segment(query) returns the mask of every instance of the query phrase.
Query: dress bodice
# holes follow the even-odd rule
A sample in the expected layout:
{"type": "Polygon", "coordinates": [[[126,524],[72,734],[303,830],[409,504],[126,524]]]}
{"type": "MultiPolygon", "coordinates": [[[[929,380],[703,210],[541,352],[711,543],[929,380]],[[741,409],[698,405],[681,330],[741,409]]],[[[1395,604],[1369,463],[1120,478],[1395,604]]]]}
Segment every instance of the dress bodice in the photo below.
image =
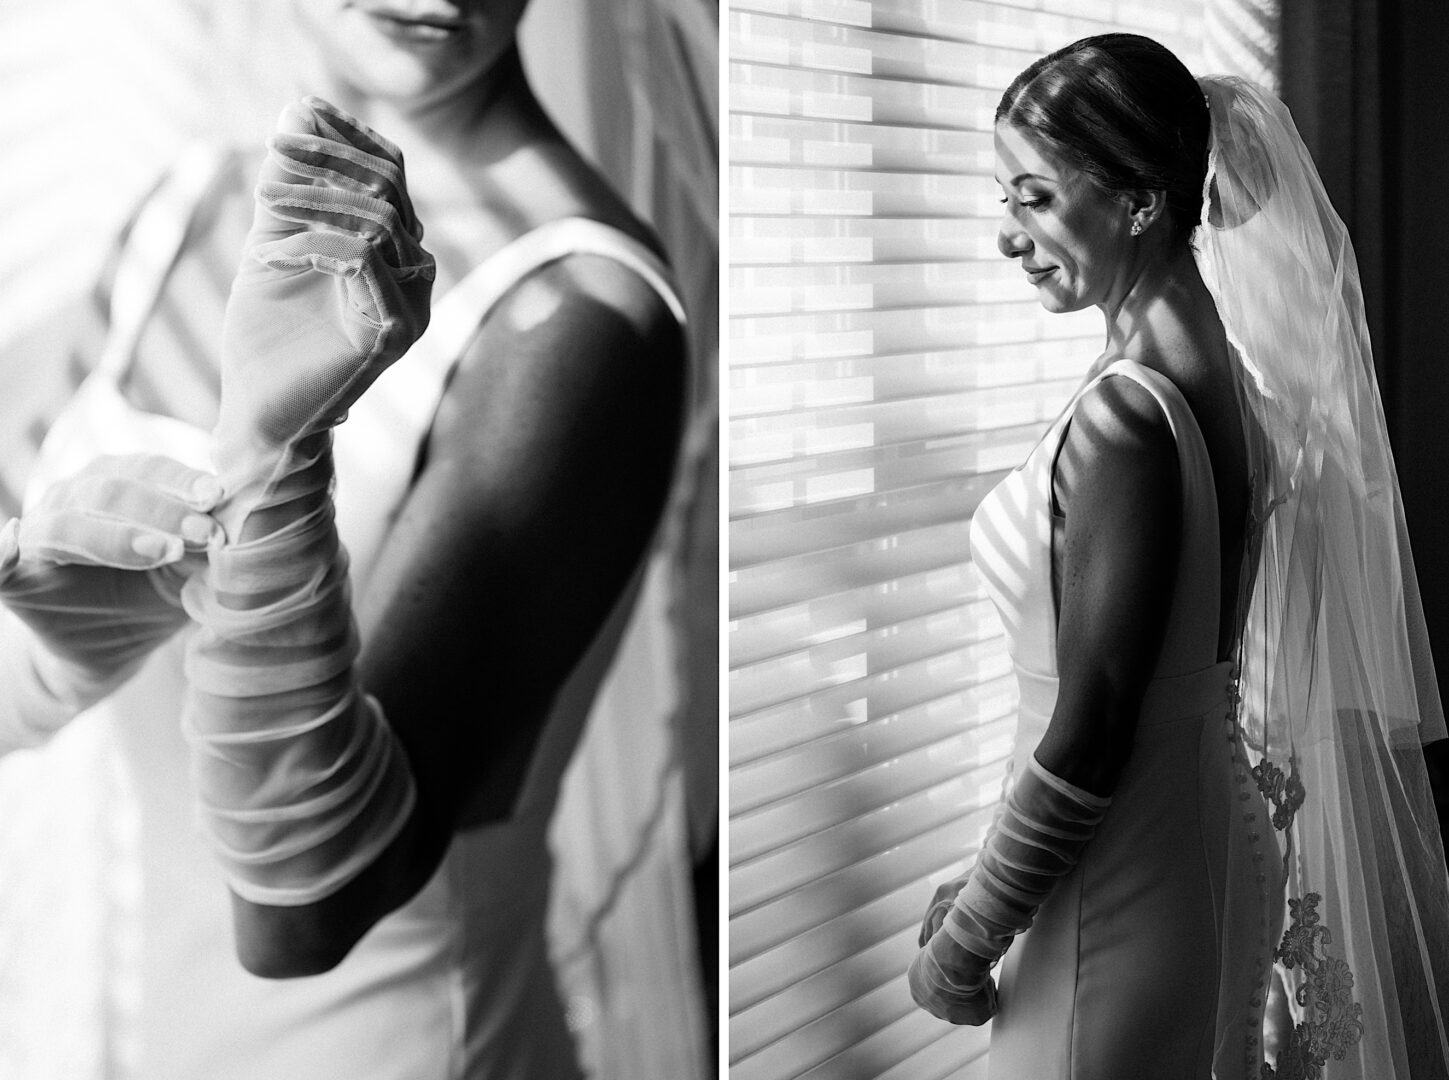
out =
{"type": "Polygon", "coordinates": [[[1181,475],[1182,507],[1181,543],[1172,604],[1156,672],[1142,710],[1142,722],[1148,725],[1162,708],[1175,709],[1204,695],[1222,697],[1229,665],[1217,663],[1220,593],[1219,523],[1212,466],[1201,431],[1184,397],[1168,377],[1137,362],[1120,358],[1084,383],[1025,460],[984,497],[973,516],[970,533],[973,560],[1002,621],[1021,692],[1016,756],[1018,763],[1038,745],[1055,706],[1057,693],[1057,613],[1053,587],[1053,548],[1060,538],[1062,519],[1055,511],[1052,487],[1056,461],[1073,413],[1082,396],[1104,378],[1126,376],[1148,390],[1165,413],[1175,440],[1181,475]]]}

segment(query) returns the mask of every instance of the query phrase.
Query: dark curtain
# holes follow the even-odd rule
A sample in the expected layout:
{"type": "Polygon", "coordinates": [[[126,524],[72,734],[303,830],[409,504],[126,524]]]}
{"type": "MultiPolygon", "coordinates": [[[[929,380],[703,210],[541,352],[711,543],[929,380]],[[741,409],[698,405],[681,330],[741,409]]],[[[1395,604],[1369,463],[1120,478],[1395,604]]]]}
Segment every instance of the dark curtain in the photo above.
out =
{"type": "MultiPolygon", "coordinates": [[[[1280,69],[1283,95],[1319,168],[1329,194],[1351,231],[1359,263],[1378,376],[1401,484],[1426,615],[1442,689],[1449,674],[1449,478],[1445,433],[1449,428],[1449,53],[1449,2],[1431,0],[1282,0],[1280,69]]],[[[1449,825],[1449,741],[1428,750],[1441,823],[1449,825]]]]}

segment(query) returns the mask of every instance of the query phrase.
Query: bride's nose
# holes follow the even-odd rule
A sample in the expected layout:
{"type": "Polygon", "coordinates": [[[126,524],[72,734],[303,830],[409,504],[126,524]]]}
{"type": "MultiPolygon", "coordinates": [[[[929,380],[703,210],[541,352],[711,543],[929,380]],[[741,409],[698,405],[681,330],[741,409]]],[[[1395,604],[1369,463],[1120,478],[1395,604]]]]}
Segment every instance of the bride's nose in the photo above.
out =
{"type": "Polygon", "coordinates": [[[997,246],[1002,255],[1011,258],[1023,256],[1029,252],[1032,246],[1030,238],[1017,219],[1008,209],[1004,215],[999,229],[997,246]]]}

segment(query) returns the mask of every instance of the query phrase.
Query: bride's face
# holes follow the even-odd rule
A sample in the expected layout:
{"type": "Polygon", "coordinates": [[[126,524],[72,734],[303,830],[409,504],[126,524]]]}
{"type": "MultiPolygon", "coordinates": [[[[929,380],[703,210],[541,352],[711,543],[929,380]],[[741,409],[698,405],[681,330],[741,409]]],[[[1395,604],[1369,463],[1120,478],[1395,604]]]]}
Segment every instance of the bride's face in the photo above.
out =
{"type": "Polygon", "coordinates": [[[291,0],[301,28],[317,48],[331,75],[355,94],[402,109],[432,105],[458,94],[469,93],[514,43],[517,25],[528,0],[291,0]]]}
{"type": "Polygon", "coordinates": [[[1041,305],[1054,313],[1077,311],[1093,305],[1112,305],[1127,287],[1132,242],[1127,203],[1104,192],[1085,175],[1038,146],[1018,128],[1002,123],[995,131],[996,178],[1002,189],[1005,211],[998,235],[998,249],[1009,258],[1019,258],[1030,283],[1036,287],[1041,305]]]}

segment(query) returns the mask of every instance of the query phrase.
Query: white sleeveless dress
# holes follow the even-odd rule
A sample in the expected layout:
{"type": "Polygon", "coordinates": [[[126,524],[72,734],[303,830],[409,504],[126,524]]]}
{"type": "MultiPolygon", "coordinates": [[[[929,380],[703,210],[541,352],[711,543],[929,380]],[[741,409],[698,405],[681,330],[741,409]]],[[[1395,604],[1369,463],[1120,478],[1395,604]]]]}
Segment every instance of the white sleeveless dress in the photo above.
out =
{"type": "MultiPolygon", "coordinates": [[[[669,739],[665,730],[644,731],[642,740],[605,732],[605,742],[625,741],[645,764],[633,773],[598,780],[587,762],[575,762],[573,804],[592,803],[625,852],[589,851],[594,863],[572,871],[576,884],[557,919],[551,951],[548,929],[555,848],[588,847],[587,805],[574,805],[560,839],[560,792],[591,712],[607,711],[621,677],[659,664],[657,630],[640,624],[661,616],[661,548],[668,543],[667,521],[653,551],[558,695],[530,764],[513,816],[507,821],[457,832],[438,870],[415,899],[379,922],[335,971],[303,980],[261,980],[241,970],[233,951],[227,890],[195,824],[186,749],[177,724],[184,692],[182,635],[161,648],[133,680],[77,723],[99,733],[87,755],[104,760],[113,745],[123,767],[92,760],[91,773],[105,778],[111,893],[99,942],[103,985],[98,1013],[104,1043],[95,1075],[139,1080],[561,1080],[581,1075],[575,1036],[585,1040],[614,995],[626,1001],[658,1002],[655,1014],[673,1021],[658,1040],[658,1053],[635,1057],[633,1074],[664,1077],[693,1075],[701,1041],[693,957],[687,949],[639,949],[653,963],[607,973],[624,984],[608,988],[593,977],[586,935],[611,913],[597,907],[627,889],[629,869],[610,860],[629,857],[663,874],[653,912],[671,946],[681,944],[677,923],[688,921],[682,895],[659,864],[682,836],[683,801],[659,746],[640,745],[669,739]],[[557,988],[550,952],[563,953],[567,1003],[557,988]],[[656,986],[630,987],[629,978],[644,972],[656,986]]],[[[379,379],[337,431],[335,454],[339,532],[351,555],[354,585],[364,582],[388,526],[411,486],[418,455],[453,367],[494,302],[534,269],[577,252],[619,260],[649,283],[682,320],[666,270],[654,255],[620,231],[580,218],[552,222],[514,240],[437,301],[427,335],[379,379]]],[[[130,406],[117,388],[169,271],[169,259],[122,262],[110,347],[72,406],[50,432],[31,486],[67,474],[97,452],[159,451],[208,469],[206,432],[130,406]]],[[[136,229],[163,250],[182,241],[189,200],[201,199],[217,166],[203,157],[183,163],[136,229]]],[[[675,866],[673,877],[688,882],[688,866],[675,866]]]]}
{"type": "Polygon", "coordinates": [[[1264,985],[1281,926],[1281,873],[1264,803],[1248,774],[1242,747],[1232,732],[1233,663],[1217,661],[1220,596],[1219,526],[1211,463],[1199,427],[1181,394],[1167,377],[1131,360],[1118,360],[1088,381],[1024,463],[982,500],[971,526],[972,555],[1003,621],[1020,688],[1020,713],[1012,769],[1020,770],[1043,737],[1057,700],[1056,614],[1052,585],[1052,550],[1064,520],[1053,513],[1052,473],[1065,431],[1079,396],[1104,377],[1128,377],[1148,390],[1166,414],[1177,444],[1183,499],[1182,544],[1169,620],[1157,669],[1146,693],[1132,750],[1106,816],[1078,865],[1054,890],[998,967],[999,1011],[992,1023],[989,1075],[994,1080],[1123,1080],[1134,1077],[1180,1080],[1236,1080],[1258,1076],[1264,985]]]}

